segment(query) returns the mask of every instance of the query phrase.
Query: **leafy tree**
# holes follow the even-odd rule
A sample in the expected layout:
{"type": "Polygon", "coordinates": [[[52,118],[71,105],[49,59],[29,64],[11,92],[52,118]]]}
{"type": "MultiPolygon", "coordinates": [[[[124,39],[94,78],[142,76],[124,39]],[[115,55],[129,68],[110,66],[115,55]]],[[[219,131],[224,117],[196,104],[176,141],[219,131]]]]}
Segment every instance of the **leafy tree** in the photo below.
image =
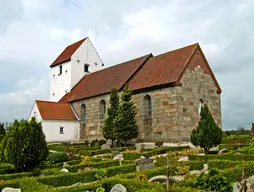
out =
{"type": "Polygon", "coordinates": [[[205,104],[201,109],[200,120],[196,129],[193,130],[191,136],[191,140],[192,144],[204,148],[204,150],[205,154],[207,154],[210,148],[214,147],[220,144],[222,140],[222,130],[216,125],[215,121],[212,116],[207,105],[205,104]]]}
{"type": "Polygon", "coordinates": [[[114,120],[116,117],[118,113],[119,101],[119,97],[117,92],[117,88],[116,90],[115,88],[111,90],[110,101],[110,108],[109,106],[107,113],[108,111],[108,116],[104,121],[103,131],[103,135],[105,139],[111,139],[112,141],[113,146],[115,146],[116,135],[115,128],[114,120]]]}
{"type": "Polygon", "coordinates": [[[16,172],[23,171],[30,171],[41,164],[46,158],[48,154],[48,150],[41,124],[36,122],[35,118],[32,118],[31,121],[24,120],[18,121],[16,120],[7,133],[1,144],[2,159],[6,160],[9,163],[14,164],[16,172]]]}
{"type": "Polygon", "coordinates": [[[136,108],[133,103],[131,99],[132,99],[132,92],[129,90],[127,85],[126,85],[123,90],[123,92],[121,98],[121,102],[119,106],[118,113],[114,121],[116,132],[116,138],[119,140],[124,142],[124,143],[126,147],[126,144],[127,140],[136,138],[138,135],[138,128],[136,120],[136,108]]]}
{"type": "Polygon", "coordinates": [[[4,137],[6,133],[6,131],[4,127],[4,124],[2,123],[0,123],[0,143],[4,137]]]}

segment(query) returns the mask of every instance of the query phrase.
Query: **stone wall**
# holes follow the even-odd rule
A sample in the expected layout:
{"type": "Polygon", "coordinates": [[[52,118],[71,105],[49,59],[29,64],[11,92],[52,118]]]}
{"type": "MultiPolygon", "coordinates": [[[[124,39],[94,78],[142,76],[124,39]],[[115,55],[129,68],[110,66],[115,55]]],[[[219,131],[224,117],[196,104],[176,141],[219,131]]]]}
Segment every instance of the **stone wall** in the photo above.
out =
{"type": "MultiPolygon", "coordinates": [[[[206,62],[201,53],[197,51],[188,66],[180,81],[182,84],[181,86],[171,87],[149,91],[133,95],[133,101],[137,108],[137,121],[139,129],[139,136],[138,141],[147,142],[162,140],[168,142],[174,142],[189,141],[191,132],[198,125],[199,117],[200,99],[208,105],[218,125],[221,126],[221,108],[219,88],[216,84],[209,69],[206,64],[206,62]],[[152,104],[152,112],[150,117],[145,116],[144,111],[144,98],[146,95],[150,95],[152,104]]],[[[81,139],[102,139],[102,129],[103,122],[99,118],[99,104],[103,98],[106,102],[108,108],[109,104],[109,100],[110,94],[102,96],[94,97],[89,99],[78,101],[71,104],[79,117],[80,115],[80,108],[83,103],[86,105],[87,113],[87,120],[85,123],[81,123],[80,136],[81,139]]]]}
{"type": "Polygon", "coordinates": [[[92,140],[97,138],[98,139],[103,139],[102,132],[103,121],[99,118],[100,116],[100,102],[102,99],[106,101],[106,106],[108,109],[109,103],[109,99],[110,95],[102,95],[104,96],[93,97],[93,98],[77,101],[72,103],[72,105],[77,115],[80,117],[81,107],[82,103],[86,105],[86,115],[87,113],[86,121],[80,123],[80,139],[83,140],[92,140]]]}

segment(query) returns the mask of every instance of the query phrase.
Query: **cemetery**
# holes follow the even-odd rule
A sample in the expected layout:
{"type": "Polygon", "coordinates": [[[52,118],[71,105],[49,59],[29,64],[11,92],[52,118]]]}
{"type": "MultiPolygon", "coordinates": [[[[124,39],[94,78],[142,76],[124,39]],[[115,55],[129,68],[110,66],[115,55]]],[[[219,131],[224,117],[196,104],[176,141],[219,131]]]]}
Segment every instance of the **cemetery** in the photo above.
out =
{"type": "Polygon", "coordinates": [[[160,146],[156,146],[152,149],[147,149],[145,145],[139,146],[100,149],[105,141],[100,140],[92,142],[48,144],[49,154],[47,160],[40,166],[29,172],[25,172],[15,173],[14,165],[6,163],[1,163],[0,168],[0,190],[5,191],[46,191],[65,192],[84,191],[88,192],[103,191],[137,192],[152,191],[208,191],[209,184],[216,183],[214,191],[238,191],[245,181],[245,185],[250,188],[254,186],[254,181],[251,177],[254,173],[254,144],[251,136],[246,135],[242,136],[223,136],[222,143],[218,148],[211,149],[208,154],[203,154],[203,149],[192,145],[179,145],[174,147],[160,146]],[[219,149],[225,149],[224,153],[220,153],[219,149]],[[213,174],[218,176],[213,178],[213,174]]]}

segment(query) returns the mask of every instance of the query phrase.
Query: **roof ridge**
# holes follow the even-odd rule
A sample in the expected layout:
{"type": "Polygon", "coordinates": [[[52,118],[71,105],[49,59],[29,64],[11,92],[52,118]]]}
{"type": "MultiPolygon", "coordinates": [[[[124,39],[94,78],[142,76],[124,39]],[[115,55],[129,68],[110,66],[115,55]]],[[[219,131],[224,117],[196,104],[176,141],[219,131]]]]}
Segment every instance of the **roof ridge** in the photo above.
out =
{"type": "Polygon", "coordinates": [[[165,54],[166,54],[180,50],[188,48],[194,46],[192,47],[197,46],[200,44],[198,43],[193,43],[195,44],[191,44],[180,48],[174,49],[170,51],[159,54],[154,56],[154,57],[161,56],[165,54]]]}
{"type": "Polygon", "coordinates": [[[71,93],[72,91],[79,83],[80,82],[86,77],[91,75],[94,74],[107,70],[120,65],[125,64],[128,62],[134,61],[135,60],[140,59],[144,57],[149,57],[147,56],[151,55],[151,53],[149,54],[144,55],[140,57],[139,57],[129,60],[127,60],[121,63],[116,64],[106,68],[93,72],[83,76],[80,80],[81,81],[78,81],[75,85],[70,91],[71,93]]]}
{"type": "Polygon", "coordinates": [[[70,104],[67,102],[60,102],[50,101],[38,100],[34,100],[37,102],[51,103],[64,104],[70,104]]]}
{"type": "Polygon", "coordinates": [[[67,45],[65,49],[68,48],[68,47],[73,45],[82,41],[86,40],[88,37],[86,37],[84,38],[79,40],[71,44],[68,45],[68,46],[67,45]]]}
{"type": "Polygon", "coordinates": [[[141,58],[149,56],[151,53],[144,55],[133,59],[124,61],[125,62],[118,63],[109,67],[99,70],[89,74],[87,75],[90,75],[94,73],[95,73],[108,69],[112,68],[119,65],[126,64],[127,62],[131,62],[138,59],[142,59],[141,58]]]}

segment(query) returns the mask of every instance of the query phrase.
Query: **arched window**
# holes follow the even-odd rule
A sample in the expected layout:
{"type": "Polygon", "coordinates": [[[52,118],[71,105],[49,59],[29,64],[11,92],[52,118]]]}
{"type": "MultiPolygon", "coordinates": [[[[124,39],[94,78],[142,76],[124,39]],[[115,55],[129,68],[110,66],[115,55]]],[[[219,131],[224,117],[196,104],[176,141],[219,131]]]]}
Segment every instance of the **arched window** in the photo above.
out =
{"type": "Polygon", "coordinates": [[[86,122],[87,118],[86,105],[84,104],[82,104],[81,107],[80,120],[84,122],[86,122]]]}
{"type": "Polygon", "coordinates": [[[99,114],[100,112],[99,117],[102,121],[105,117],[106,113],[106,104],[105,100],[101,100],[100,103],[99,114]]]}
{"type": "Polygon", "coordinates": [[[145,118],[151,118],[152,114],[152,107],[151,96],[147,95],[144,97],[144,114],[145,118]]]}
{"type": "Polygon", "coordinates": [[[201,98],[199,101],[198,112],[199,115],[201,113],[201,109],[203,104],[203,100],[201,98]]]}

